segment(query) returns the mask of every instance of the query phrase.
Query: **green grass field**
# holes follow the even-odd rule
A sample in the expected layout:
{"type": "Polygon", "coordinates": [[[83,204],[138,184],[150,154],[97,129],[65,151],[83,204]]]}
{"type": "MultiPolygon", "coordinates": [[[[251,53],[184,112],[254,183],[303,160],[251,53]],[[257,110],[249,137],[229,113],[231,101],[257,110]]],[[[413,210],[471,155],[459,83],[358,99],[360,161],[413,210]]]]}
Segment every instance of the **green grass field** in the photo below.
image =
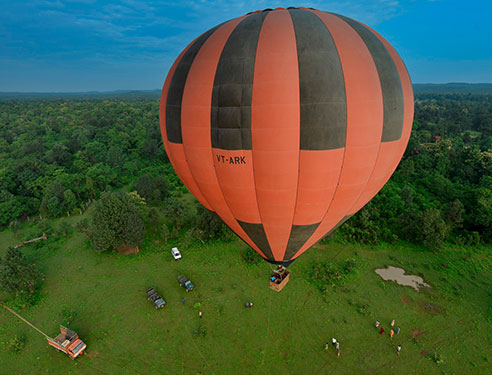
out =
{"type": "MultiPolygon", "coordinates": [[[[438,253],[403,245],[374,247],[334,244],[317,245],[291,265],[291,280],[280,294],[268,288],[268,277],[272,266],[265,262],[255,265],[246,265],[241,255],[245,245],[237,241],[182,247],[183,260],[174,261],[170,254],[171,243],[147,242],[140,254],[128,256],[95,253],[82,235],[76,234],[67,240],[50,240],[42,245],[29,245],[23,248],[25,253],[38,264],[46,275],[38,304],[21,313],[29,320],[53,337],[63,321],[63,310],[71,310],[77,313],[71,325],[88,345],[86,353],[75,361],[49,347],[45,338],[5,310],[0,309],[0,374],[488,374],[492,373],[492,317],[491,306],[492,256],[490,249],[470,250],[447,248],[438,253]],[[324,295],[309,281],[308,273],[315,261],[341,261],[355,257],[359,266],[358,275],[343,285],[330,288],[324,295]],[[408,273],[421,275],[433,288],[419,291],[381,280],[373,269],[387,265],[402,266],[408,273]],[[146,298],[145,289],[154,286],[167,301],[167,306],[157,312],[146,298]],[[402,333],[391,340],[388,334],[379,335],[373,325],[378,319],[389,332],[389,323],[394,318],[402,333]],[[26,335],[26,347],[17,354],[9,350],[9,341],[16,335],[26,335]],[[183,273],[194,282],[196,289],[188,294],[177,284],[176,276],[183,273]],[[338,359],[334,348],[324,349],[324,343],[335,337],[341,342],[341,355],[338,359]],[[244,303],[251,300],[256,306],[245,310],[244,303]],[[395,354],[398,343],[402,345],[401,356],[395,354]],[[185,307],[181,303],[181,297],[186,297],[185,307]],[[198,311],[203,311],[203,318],[199,320],[198,311]]],[[[9,230],[0,233],[0,255],[4,254],[7,247],[20,241],[9,230]]],[[[24,228],[19,237],[25,236],[29,228],[24,228]]]]}

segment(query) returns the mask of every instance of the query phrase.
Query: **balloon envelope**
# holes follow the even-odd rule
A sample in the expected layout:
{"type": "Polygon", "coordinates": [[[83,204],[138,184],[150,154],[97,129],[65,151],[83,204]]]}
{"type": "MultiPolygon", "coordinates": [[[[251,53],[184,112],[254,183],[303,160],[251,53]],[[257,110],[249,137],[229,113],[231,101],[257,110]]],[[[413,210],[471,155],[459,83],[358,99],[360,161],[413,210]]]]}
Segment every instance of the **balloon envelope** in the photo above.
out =
{"type": "Polygon", "coordinates": [[[413,118],[413,93],[409,76],[403,62],[391,45],[375,31],[361,23],[343,16],[306,8],[279,9],[259,11],[228,21],[204,33],[188,45],[171,67],[161,92],[160,123],[163,140],[169,158],[178,175],[189,190],[205,207],[216,212],[231,229],[268,261],[281,264],[288,264],[365,205],[385,184],[399,163],[408,142],[413,118]]]}

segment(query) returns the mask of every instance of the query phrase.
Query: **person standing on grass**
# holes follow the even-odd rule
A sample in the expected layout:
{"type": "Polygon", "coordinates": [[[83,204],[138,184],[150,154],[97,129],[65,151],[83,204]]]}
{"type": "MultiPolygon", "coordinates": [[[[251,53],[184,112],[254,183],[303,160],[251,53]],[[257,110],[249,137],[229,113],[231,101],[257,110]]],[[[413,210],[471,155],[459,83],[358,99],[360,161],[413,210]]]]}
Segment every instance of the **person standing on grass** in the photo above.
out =
{"type": "Polygon", "coordinates": [[[338,341],[336,342],[337,356],[339,357],[341,353],[340,347],[340,343],[338,341]]]}
{"type": "Polygon", "coordinates": [[[376,321],[375,326],[376,329],[379,328],[380,322],[378,321],[376,321]]]}
{"type": "Polygon", "coordinates": [[[203,312],[199,311],[199,318],[202,318],[202,313],[203,312]]]}
{"type": "Polygon", "coordinates": [[[399,357],[401,349],[401,345],[398,345],[397,350],[397,354],[399,357]]]}
{"type": "Polygon", "coordinates": [[[391,322],[391,327],[393,327],[395,323],[395,322],[394,318],[391,322]]]}
{"type": "Polygon", "coordinates": [[[329,345],[328,341],[325,345],[325,350],[328,350],[329,346],[329,345]]]}
{"type": "Polygon", "coordinates": [[[182,298],[182,305],[185,305],[185,298],[182,298]]]}
{"type": "Polygon", "coordinates": [[[397,327],[396,332],[397,336],[400,332],[400,327],[397,327]]]}
{"type": "Polygon", "coordinates": [[[332,344],[335,345],[336,345],[337,341],[335,338],[332,338],[332,344]]]}
{"type": "Polygon", "coordinates": [[[392,328],[390,331],[390,338],[392,339],[394,335],[394,331],[392,328]]]}
{"type": "Polygon", "coordinates": [[[383,327],[381,325],[380,332],[379,332],[381,336],[385,331],[383,327]]]}

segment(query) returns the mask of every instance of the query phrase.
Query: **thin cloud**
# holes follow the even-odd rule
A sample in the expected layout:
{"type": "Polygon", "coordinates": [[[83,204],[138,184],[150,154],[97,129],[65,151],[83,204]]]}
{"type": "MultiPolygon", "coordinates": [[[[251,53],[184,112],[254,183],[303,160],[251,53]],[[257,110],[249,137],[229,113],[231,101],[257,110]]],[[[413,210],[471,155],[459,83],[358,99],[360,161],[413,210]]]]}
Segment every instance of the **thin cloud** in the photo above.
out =
{"type": "MultiPolygon", "coordinates": [[[[0,15],[0,82],[14,86],[16,81],[24,79],[27,86],[31,83],[27,81],[29,66],[33,77],[45,76],[49,70],[53,82],[64,74],[59,84],[64,87],[64,79],[75,71],[80,73],[78,77],[99,77],[89,81],[101,86],[107,81],[110,89],[116,85],[112,71],[131,78],[127,87],[142,87],[143,82],[160,82],[177,55],[198,35],[220,23],[256,10],[298,5],[284,0],[172,0],[35,0],[26,2],[12,1],[5,4],[0,15]]],[[[427,79],[425,67],[437,77],[452,76],[452,70],[472,76],[473,66],[477,66],[475,78],[486,77],[490,82],[490,49],[490,25],[485,18],[489,11],[466,8],[457,11],[450,2],[438,0],[304,0],[303,6],[341,14],[358,20],[381,32],[401,54],[410,70],[427,79]],[[459,61],[461,56],[471,56],[470,62],[459,61]],[[461,18],[458,27],[453,21],[459,14],[461,18]],[[433,63],[432,58],[450,58],[433,63]],[[415,17],[423,24],[416,28],[415,17]],[[429,55],[429,61],[416,60],[429,55]],[[450,67],[449,74],[440,65],[450,67]],[[461,44],[460,50],[454,47],[461,44]]]]}

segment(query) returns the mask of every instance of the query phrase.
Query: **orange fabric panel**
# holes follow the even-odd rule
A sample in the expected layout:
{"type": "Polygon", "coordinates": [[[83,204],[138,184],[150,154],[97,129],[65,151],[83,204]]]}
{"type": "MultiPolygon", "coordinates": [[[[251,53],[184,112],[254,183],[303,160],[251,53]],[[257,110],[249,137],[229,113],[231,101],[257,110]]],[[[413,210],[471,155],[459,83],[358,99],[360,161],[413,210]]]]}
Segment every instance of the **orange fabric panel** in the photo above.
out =
{"type": "Polygon", "coordinates": [[[180,54],[172,66],[167,76],[161,93],[159,114],[161,135],[169,159],[178,176],[194,197],[205,207],[210,210],[213,210],[208,202],[200,191],[193,177],[186,161],[182,144],[176,144],[168,142],[167,138],[166,123],[166,104],[169,87],[177,66],[188,49],[195,41],[195,39],[180,54]]]}
{"type": "Polygon", "coordinates": [[[215,169],[223,195],[229,207],[235,218],[243,222],[260,224],[261,220],[258,209],[253,168],[253,158],[251,150],[225,150],[213,148],[213,158],[215,169]]]}
{"type": "Polygon", "coordinates": [[[390,54],[395,64],[401,80],[404,98],[404,120],[402,136],[398,141],[383,143],[381,145],[381,149],[375,169],[374,176],[369,183],[365,191],[349,213],[355,213],[371,200],[387,182],[397,167],[403,155],[408,143],[412,127],[414,108],[414,104],[413,91],[409,75],[403,62],[392,46],[378,33],[374,30],[368,27],[384,45],[390,54]]]}
{"type": "Polygon", "coordinates": [[[296,200],[298,179],[300,134],[299,81],[296,39],[292,21],[288,11],[278,10],[267,14],[260,32],[256,54],[252,99],[252,144],[254,168],[258,205],[265,232],[275,259],[282,261],[289,238],[293,221],[296,200]]]}
{"type": "Polygon", "coordinates": [[[344,148],[329,150],[301,150],[300,155],[299,178],[296,207],[294,221],[293,225],[307,225],[321,222],[331,202],[337,186],[345,150],[344,148]]]}
{"type": "Polygon", "coordinates": [[[349,25],[337,17],[328,13],[317,11],[311,11],[323,21],[332,35],[339,54],[345,81],[347,101],[347,137],[343,164],[337,188],[330,206],[323,220],[313,235],[293,258],[298,256],[308,249],[347,215],[366,185],[371,175],[375,165],[380,145],[383,127],[383,109],[382,94],[378,72],[371,55],[361,38],[349,25]]]}
{"type": "Polygon", "coordinates": [[[211,109],[212,93],[215,74],[220,56],[226,42],[233,30],[244,17],[241,17],[228,22],[214,32],[207,40],[197,54],[189,71],[183,94],[181,120],[183,144],[186,157],[190,169],[199,189],[217,214],[221,217],[223,221],[247,243],[264,257],[264,255],[242,229],[234,217],[223,196],[217,177],[214,164],[214,157],[211,144],[211,109]]]}
{"type": "Polygon", "coordinates": [[[396,167],[400,160],[401,156],[399,152],[401,142],[401,138],[400,140],[389,142],[385,142],[381,143],[377,161],[372,175],[365,189],[349,212],[349,214],[354,214],[370,201],[381,189],[386,183],[396,167]]]}

